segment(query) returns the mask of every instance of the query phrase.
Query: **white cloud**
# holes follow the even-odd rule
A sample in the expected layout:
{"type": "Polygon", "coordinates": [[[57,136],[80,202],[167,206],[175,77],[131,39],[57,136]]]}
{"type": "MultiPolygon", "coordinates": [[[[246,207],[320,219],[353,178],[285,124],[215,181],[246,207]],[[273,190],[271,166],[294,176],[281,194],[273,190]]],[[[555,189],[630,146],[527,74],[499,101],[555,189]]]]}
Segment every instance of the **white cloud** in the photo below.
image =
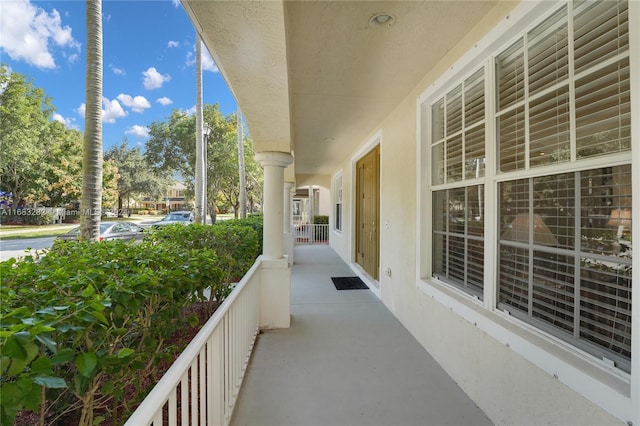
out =
{"type": "Polygon", "coordinates": [[[148,127],[143,126],[139,125],[135,125],[125,130],[125,134],[128,134],[133,135],[140,138],[147,138],[149,135],[149,131],[148,127]]]}
{"type": "MultiPolygon", "coordinates": [[[[202,45],[202,67],[203,71],[210,71],[216,73],[220,71],[208,51],[204,45],[202,45]]],[[[186,59],[186,66],[195,66],[196,59],[195,50],[195,44],[193,52],[188,52],[186,59]]]]}
{"type": "Polygon", "coordinates": [[[175,8],[179,8],[181,5],[180,0],[172,0],[173,5],[175,8]]]}
{"type": "Polygon", "coordinates": [[[49,13],[43,9],[33,5],[28,1],[3,1],[0,17],[0,48],[6,52],[13,60],[22,61],[42,69],[51,69],[57,66],[54,58],[55,48],[63,49],[64,56],[71,62],[76,62],[80,49],[80,43],[72,37],[72,29],[68,26],[62,26],[59,12],[55,8],[49,13]]]}
{"type": "MultiPolygon", "coordinates": [[[[124,110],[120,104],[117,99],[111,100],[103,96],[102,122],[111,124],[115,123],[118,118],[123,118],[128,114],[124,110]]],[[[77,109],[78,114],[83,118],[85,117],[86,104],[82,103],[77,109]]]]}
{"type": "Polygon", "coordinates": [[[179,47],[179,42],[177,41],[169,41],[167,47],[172,48],[179,47]]]}
{"type": "Polygon", "coordinates": [[[66,128],[71,129],[78,130],[78,126],[75,123],[75,119],[71,117],[70,118],[66,118],[62,116],[62,115],[58,113],[54,113],[52,117],[53,120],[62,123],[66,128]]]}
{"type": "Polygon", "coordinates": [[[147,71],[142,72],[143,77],[143,84],[146,89],[149,90],[161,88],[164,83],[171,80],[171,76],[167,74],[162,74],[157,71],[154,67],[150,67],[147,71]]]}
{"type": "Polygon", "coordinates": [[[110,64],[109,66],[115,75],[126,76],[126,71],[122,69],[115,67],[114,65],[110,64]]]}
{"type": "Polygon", "coordinates": [[[142,96],[138,96],[132,97],[126,94],[119,94],[117,97],[118,100],[127,107],[131,108],[135,112],[142,113],[146,109],[150,108],[152,106],[146,98],[142,96]]]}
{"type": "Polygon", "coordinates": [[[160,105],[166,106],[172,104],[173,102],[170,98],[166,97],[161,97],[156,100],[156,102],[162,104],[160,105]]]}
{"type": "Polygon", "coordinates": [[[107,98],[103,98],[103,102],[104,108],[102,115],[102,119],[104,123],[115,123],[116,119],[125,117],[127,114],[124,110],[120,104],[117,99],[111,100],[107,98]]]}

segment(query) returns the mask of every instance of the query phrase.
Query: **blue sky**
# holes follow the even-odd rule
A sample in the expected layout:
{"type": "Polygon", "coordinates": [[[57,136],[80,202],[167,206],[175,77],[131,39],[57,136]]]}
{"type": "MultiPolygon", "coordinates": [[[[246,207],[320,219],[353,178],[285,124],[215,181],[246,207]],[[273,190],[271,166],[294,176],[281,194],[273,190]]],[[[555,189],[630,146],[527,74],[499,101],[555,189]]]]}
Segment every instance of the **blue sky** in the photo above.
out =
{"type": "MultiPolygon", "coordinates": [[[[175,109],[193,112],[195,108],[195,31],[184,10],[177,0],[103,0],[103,145],[105,150],[127,138],[130,146],[141,145],[148,139],[147,126],[156,121],[163,121],[175,109]]],[[[44,89],[56,109],[55,119],[65,123],[67,127],[82,130],[84,126],[86,29],[85,28],[85,1],[64,1],[0,0],[0,61],[15,71],[32,79],[35,86],[44,89]]],[[[236,103],[211,58],[203,46],[203,102],[210,104],[218,103],[224,115],[236,112],[236,103]]]]}

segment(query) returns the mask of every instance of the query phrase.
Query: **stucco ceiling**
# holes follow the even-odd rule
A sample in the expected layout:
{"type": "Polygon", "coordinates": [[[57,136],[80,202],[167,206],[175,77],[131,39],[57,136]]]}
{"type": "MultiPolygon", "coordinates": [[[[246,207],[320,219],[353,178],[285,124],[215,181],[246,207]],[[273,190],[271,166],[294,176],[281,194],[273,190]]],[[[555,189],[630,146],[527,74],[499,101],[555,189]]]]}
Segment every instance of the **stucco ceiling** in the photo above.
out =
{"type": "Polygon", "coordinates": [[[296,173],[328,174],[333,172],[336,164],[351,154],[394,108],[413,90],[420,80],[494,5],[495,1],[219,1],[183,0],[184,6],[229,85],[243,111],[256,151],[267,150],[294,151],[296,173]],[[370,18],[381,11],[395,16],[394,25],[370,25],[370,18]]]}

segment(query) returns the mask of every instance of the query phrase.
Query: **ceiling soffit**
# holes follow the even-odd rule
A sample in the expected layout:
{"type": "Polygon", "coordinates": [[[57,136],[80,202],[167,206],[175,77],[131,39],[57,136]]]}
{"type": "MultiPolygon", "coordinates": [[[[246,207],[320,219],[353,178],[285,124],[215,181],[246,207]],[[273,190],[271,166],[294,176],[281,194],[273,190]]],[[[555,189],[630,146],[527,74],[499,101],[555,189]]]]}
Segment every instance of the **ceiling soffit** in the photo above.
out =
{"type": "Polygon", "coordinates": [[[333,173],[337,165],[349,157],[417,85],[421,80],[476,24],[495,5],[496,1],[284,1],[206,1],[182,0],[196,28],[202,28],[203,39],[242,108],[254,143],[254,150],[295,151],[295,172],[319,175],[333,173]],[[394,25],[371,26],[368,20],[381,11],[395,16],[394,25]]]}
{"type": "Polygon", "coordinates": [[[202,38],[242,110],[254,144],[254,151],[274,151],[291,152],[291,145],[288,76],[287,67],[283,4],[279,1],[201,1],[183,0],[183,4],[197,31],[201,32],[202,38]]]}

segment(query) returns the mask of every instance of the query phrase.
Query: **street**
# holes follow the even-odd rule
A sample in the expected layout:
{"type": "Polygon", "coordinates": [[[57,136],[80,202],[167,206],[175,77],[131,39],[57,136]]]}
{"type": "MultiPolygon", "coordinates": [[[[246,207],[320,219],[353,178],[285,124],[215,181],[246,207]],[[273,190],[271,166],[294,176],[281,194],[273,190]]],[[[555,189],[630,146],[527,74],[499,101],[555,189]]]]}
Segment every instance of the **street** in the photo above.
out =
{"type": "Polygon", "coordinates": [[[14,257],[26,256],[25,249],[29,248],[33,250],[40,250],[50,248],[53,243],[54,237],[43,237],[39,238],[32,238],[8,240],[0,240],[0,261],[4,261],[14,257]]]}

